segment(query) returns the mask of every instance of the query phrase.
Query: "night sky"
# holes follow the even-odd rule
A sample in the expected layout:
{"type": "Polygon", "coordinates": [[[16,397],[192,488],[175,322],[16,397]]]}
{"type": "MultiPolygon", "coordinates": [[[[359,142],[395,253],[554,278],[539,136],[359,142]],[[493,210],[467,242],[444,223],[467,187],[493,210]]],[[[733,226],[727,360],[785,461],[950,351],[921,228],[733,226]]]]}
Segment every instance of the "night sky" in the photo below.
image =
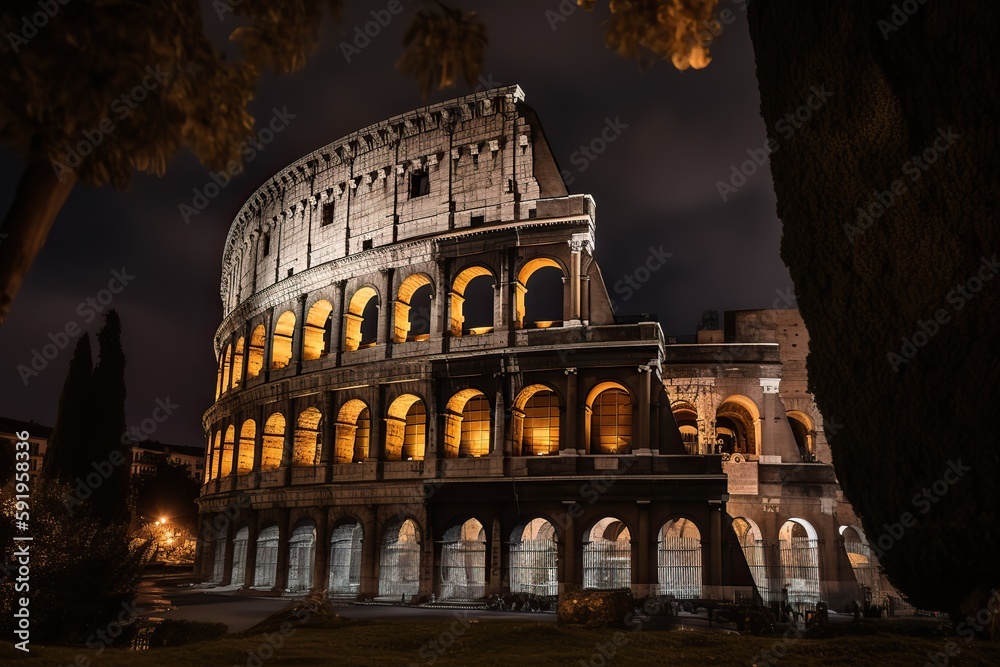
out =
{"type": "MultiPolygon", "coordinates": [[[[713,62],[704,70],[679,72],[663,61],[644,71],[603,47],[602,13],[573,12],[553,30],[545,10],[559,11],[557,0],[492,3],[459,0],[458,5],[481,12],[491,35],[482,77],[492,85],[519,84],[540,117],[560,167],[572,174],[571,193],[591,193],[597,201],[597,258],[620,314],[656,312],[668,336],[693,333],[704,309],[727,310],[784,306],[792,283],[779,256],[780,228],[767,164],[723,203],[716,182],[729,179],[730,168],[766,142],[745,15],[732,3],[737,18],[712,46],[713,62]],[[627,301],[613,286],[647,261],[651,247],[673,255],[627,301]],[[609,119],[627,127],[584,171],[574,153],[601,133],[609,119]]],[[[208,181],[208,171],[186,152],[170,163],[166,178],[138,175],[127,192],[77,186],[0,330],[0,415],[52,424],[74,341],[26,384],[17,370],[71,321],[95,334],[102,320],[85,303],[107,288],[115,270],[133,277],[111,303],[122,316],[127,359],[127,422],[132,427],[151,416],[158,400],[178,406],[150,437],[169,443],[203,446],[201,415],[212,402],[216,368],[211,341],[222,316],[219,288],[223,243],[230,224],[245,199],[269,176],[306,153],[364,126],[423,105],[416,82],[400,76],[393,67],[402,50],[402,33],[419,2],[401,0],[405,9],[348,64],[339,45],[386,3],[350,2],[339,26],[327,21],[320,50],[302,71],[290,76],[264,75],[250,109],[261,126],[277,107],[296,117],[199,216],[186,225],[177,208],[208,181]]],[[[0,207],[8,208],[22,167],[10,153],[0,153],[0,207]]],[[[207,2],[203,18],[208,29],[222,37],[236,25],[231,17],[221,21],[207,2]]],[[[465,83],[429,97],[428,104],[472,92],[465,83]]]]}

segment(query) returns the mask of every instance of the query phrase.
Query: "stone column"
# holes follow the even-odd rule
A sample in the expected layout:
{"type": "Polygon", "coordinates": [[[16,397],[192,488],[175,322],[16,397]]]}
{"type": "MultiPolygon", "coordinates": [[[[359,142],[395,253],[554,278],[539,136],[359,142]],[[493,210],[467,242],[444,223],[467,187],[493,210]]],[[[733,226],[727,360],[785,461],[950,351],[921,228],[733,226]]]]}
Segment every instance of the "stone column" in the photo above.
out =
{"type": "Polygon", "coordinates": [[[486,569],[486,582],[485,591],[487,596],[504,592],[504,580],[501,567],[503,538],[500,522],[498,508],[495,512],[489,537],[487,543],[486,557],[490,560],[486,569]]]}
{"type": "Polygon", "coordinates": [[[287,590],[289,559],[289,542],[290,532],[289,519],[290,511],[288,507],[279,508],[279,516],[277,524],[279,531],[276,576],[273,591],[279,593],[283,593],[287,590]]]}
{"type": "Polygon", "coordinates": [[[651,559],[651,554],[655,554],[657,543],[656,536],[650,533],[650,506],[648,501],[638,501],[637,540],[633,540],[633,556],[635,564],[633,575],[633,589],[638,597],[642,597],[652,593],[657,580],[656,563],[655,555],[651,559]]]}
{"type": "Polygon", "coordinates": [[[306,320],[306,304],[307,294],[302,294],[297,297],[298,305],[297,321],[293,333],[293,340],[292,363],[296,374],[301,371],[304,345],[304,339],[306,320]]]}
{"type": "Polygon", "coordinates": [[[635,439],[632,449],[633,453],[639,450],[648,452],[650,448],[650,397],[652,369],[649,365],[638,366],[638,384],[639,388],[638,397],[638,427],[635,431],[635,439]]]}
{"type": "Polygon", "coordinates": [[[718,587],[722,585],[722,505],[721,501],[709,500],[710,508],[710,578],[706,585],[714,587],[718,587]]]}
{"type": "Polygon", "coordinates": [[[256,512],[250,511],[248,514],[248,536],[246,558],[245,584],[244,588],[252,588],[255,584],[257,550],[258,524],[256,512]]]}
{"type": "Polygon", "coordinates": [[[586,451],[586,445],[580,447],[580,442],[583,432],[579,427],[581,410],[579,405],[578,390],[578,376],[576,367],[571,367],[564,370],[566,377],[565,433],[559,446],[560,452],[564,451],[576,453],[578,449],[586,451]]]}
{"type": "Polygon", "coordinates": [[[335,309],[336,314],[331,317],[331,333],[330,337],[331,351],[336,357],[335,366],[341,366],[341,356],[344,349],[344,316],[346,305],[345,299],[346,281],[342,280],[335,283],[337,291],[335,309]]]}
{"type": "Polygon", "coordinates": [[[378,570],[377,566],[379,558],[382,537],[377,531],[383,528],[377,524],[374,513],[363,516],[362,523],[363,536],[362,541],[361,566],[359,596],[363,598],[378,596],[378,570]]]}
{"type": "Polygon", "coordinates": [[[314,554],[314,566],[312,579],[313,583],[311,591],[316,592],[328,589],[330,548],[329,541],[329,528],[328,513],[325,509],[316,524],[316,541],[314,554]]]}
{"type": "Polygon", "coordinates": [[[266,325],[264,349],[264,356],[262,368],[262,374],[265,382],[269,381],[272,361],[274,333],[275,322],[273,317],[274,313],[274,306],[266,310],[266,325]]]}
{"type": "Polygon", "coordinates": [[[256,425],[254,439],[254,459],[253,472],[260,472],[262,464],[263,442],[263,437],[266,417],[264,405],[259,405],[255,408],[254,417],[256,425]]]}

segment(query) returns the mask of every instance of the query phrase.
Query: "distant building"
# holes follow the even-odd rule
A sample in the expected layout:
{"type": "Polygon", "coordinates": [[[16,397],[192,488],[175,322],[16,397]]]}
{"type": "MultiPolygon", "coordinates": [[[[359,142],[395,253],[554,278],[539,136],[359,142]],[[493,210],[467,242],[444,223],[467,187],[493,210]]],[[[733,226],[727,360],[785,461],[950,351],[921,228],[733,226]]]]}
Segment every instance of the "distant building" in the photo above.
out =
{"type": "Polygon", "coordinates": [[[16,450],[15,445],[20,439],[17,434],[27,432],[30,446],[30,467],[29,472],[33,479],[40,472],[48,441],[52,432],[52,428],[32,421],[23,421],[6,417],[0,417],[0,448],[9,452],[10,456],[4,456],[0,463],[0,482],[6,482],[11,476],[13,472],[14,454],[16,450]]]}
{"type": "Polygon", "coordinates": [[[182,464],[186,466],[191,477],[200,481],[204,478],[204,464],[205,452],[203,448],[187,446],[166,444],[150,440],[132,443],[132,475],[137,476],[145,474],[150,474],[154,471],[157,461],[165,458],[175,463],[182,464]]]}

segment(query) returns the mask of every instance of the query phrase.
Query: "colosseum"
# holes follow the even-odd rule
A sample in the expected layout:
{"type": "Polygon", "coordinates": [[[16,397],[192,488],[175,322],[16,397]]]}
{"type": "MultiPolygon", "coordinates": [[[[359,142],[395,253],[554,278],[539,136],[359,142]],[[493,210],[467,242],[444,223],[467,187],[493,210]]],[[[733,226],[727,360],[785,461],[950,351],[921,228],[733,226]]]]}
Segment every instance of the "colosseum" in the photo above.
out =
{"type": "Polygon", "coordinates": [[[872,551],[835,479],[821,417],[806,387],[808,336],[795,309],[727,312],[724,325],[706,325],[693,337],[665,338],[655,316],[616,314],[595,258],[596,206],[591,195],[569,194],[535,112],[516,86],[489,90],[399,115],[349,135],[298,160],[264,183],[238,212],[224,247],[221,293],[224,315],[214,341],[219,363],[215,404],[203,415],[208,446],[196,569],[207,583],[279,595],[324,591],[336,598],[398,602],[473,601],[508,592],[548,596],[579,589],[631,589],[636,596],[671,595],[678,599],[788,601],[801,607],[886,597],[872,551]]]}

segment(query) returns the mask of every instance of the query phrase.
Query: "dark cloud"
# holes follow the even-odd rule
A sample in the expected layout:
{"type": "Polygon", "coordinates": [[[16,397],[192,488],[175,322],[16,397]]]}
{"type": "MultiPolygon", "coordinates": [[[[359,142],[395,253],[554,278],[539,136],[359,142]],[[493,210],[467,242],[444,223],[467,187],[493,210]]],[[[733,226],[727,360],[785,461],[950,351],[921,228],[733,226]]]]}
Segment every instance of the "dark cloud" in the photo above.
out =
{"type": "MultiPolygon", "coordinates": [[[[751,46],[742,12],[713,47],[713,62],[706,70],[679,72],[663,62],[643,71],[604,48],[600,13],[574,12],[553,31],[544,13],[561,3],[522,0],[508,3],[463,3],[478,10],[490,28],[490,44],[483,74],[498,84],[519,83],[541,118],[560,165],[573,173],[572,191],[592,193],[598,204],[598,258],[613,296],[614,283],[646,261],[652,245],[673,255],[627,302],[617,298],[621,312],[658,312],[667,334],[692,333],[702,310],[769,307],[792,284],[778,254],[780,232],[767,165],[724,203],[715,182],[728,177],[730,166],[764,143],[751,46]],[[629,125],[598,159],[581,172],[572,162],[573,152],[596,136],[608,117],[629,125]]],[[[68,347],[25,387],[16,369],[71,320],[95,332],[101,318],[88,324],[76,308],[108,285],[112,271],[124,269],[136,277],[113,302],[122,315],[128,366],[128,422],[135,426],[150,414],[158,397],[181,405],[154,437],[182,444],[202,444],[201,414],[211,404],[215,370],[211,339],[221,319],[219,288],[222,246],[231,220],[247,196],[271,174],[306,153],[361,127],[423,104],[415,84],[394,72],[406,22],[419,3],[403,0],[406,10],[348,64],[339,46],[379,3],[352,3],[341,26],[326,25],[324,44],[305,70],[291,77],[264,76],[251,109],[259,123],[267,121],[274,108],[285,108],[297,118],[188,226],[177,210],[209,176],[191,155],[177,156],[164,179],[138,175],[127,193],[80,187],[73,193],[0,334],[0,389],[4,415],[52,423],[71,351],[68,347]]],[[[21,167],[16,158],[0,154],[0,204],[6,211],[21,167]]],[[[232,26],[206,8],[203,20],[222,38],[232,26]]],[[[428,103],[471,92],[466,85],[433,95],[428,103]]]]}

